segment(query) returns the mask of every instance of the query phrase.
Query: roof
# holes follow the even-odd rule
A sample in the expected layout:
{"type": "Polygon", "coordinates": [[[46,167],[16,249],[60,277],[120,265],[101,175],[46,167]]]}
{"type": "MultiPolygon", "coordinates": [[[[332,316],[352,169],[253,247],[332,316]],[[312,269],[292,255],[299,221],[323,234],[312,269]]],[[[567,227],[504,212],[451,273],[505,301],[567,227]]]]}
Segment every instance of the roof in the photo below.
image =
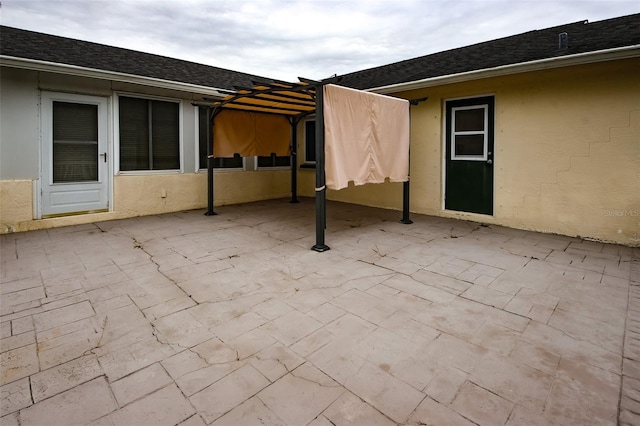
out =
{"type": "MultiPolygon", "coordinates": [[[[580,54],[640,45],[640,13],[596,22],[581,21],[498,39],[342,75],[338,84],[358,89],[369,89],[476,71],[549,59],[575,56],[580,54]],[[566,48],[559,48],[559,36],[562,32],[568,34],[568,44],[566,48]]],[[[234,90],[238,87],[253,87],[257,82],[274,83],[272,79],[225,69],[132,50],[3,26],[0,26],[0,55],[74,66],[177,82],[219,89],[234,90]]]]}
{"type": "Polygon", "coordinates": [[[358,89],[367,89],[474,71],[515,64],[637,45],[640,45],[640,14],[636,14],[590,23],[586,21],[581,21],[507,37],[428,55],[391,64],[372,68],[343,75],[339,84],[358,89]],[[568,47],[564,49],[559,48],[559,34],[564,32],[568,33],[568,47]]]}
{"type": "Polygon", "coordinates": [[[254,81],[272,81],[267,78],[187,61],[116,47],[4,26],[0,26],[0,55],[75,66],[153,78],[221,89],[234,90],[234,86],[252,86],[254,81]]]}

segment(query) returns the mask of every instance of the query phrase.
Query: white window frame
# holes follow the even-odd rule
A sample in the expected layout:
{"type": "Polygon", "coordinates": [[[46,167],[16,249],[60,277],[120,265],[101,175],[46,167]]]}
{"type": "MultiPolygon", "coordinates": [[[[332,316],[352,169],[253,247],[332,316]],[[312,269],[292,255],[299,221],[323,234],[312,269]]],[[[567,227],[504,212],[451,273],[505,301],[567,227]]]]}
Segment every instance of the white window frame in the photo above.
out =
{"type": "Polygon", "coordinates": [[[184,101],[180,99],[127,92],[115,92],[114,113],[114,174],[119,175],[143,175],[184,174],[184,142],[183,129],[184,124],[183,119],[183,107],[184,101]],[[120,96],[177,103],[178,105],[178,121],[179,157],[180,169],[154,170],[134,170],[120,171],[120,134],[119,111],[119,104],[120,96]]]}
{"type": "Polygon", "coordinates": [[[480,161],[487,161],[488,157],[488,135],[489,131],[488,126],[488,110],[489,106],[485,103],[480,105],[474,105],[451,108],[451,160],[480,161]],[[471,110],[474,109],[482,109],[484,112],[484,131],[463,131],[455,132],[455,126],[456,112],[463,110],[471,110]],[[483,135],[483,155],[455,155],[455,148],[456,136],[463,136],[466,135],[483,135]]]}

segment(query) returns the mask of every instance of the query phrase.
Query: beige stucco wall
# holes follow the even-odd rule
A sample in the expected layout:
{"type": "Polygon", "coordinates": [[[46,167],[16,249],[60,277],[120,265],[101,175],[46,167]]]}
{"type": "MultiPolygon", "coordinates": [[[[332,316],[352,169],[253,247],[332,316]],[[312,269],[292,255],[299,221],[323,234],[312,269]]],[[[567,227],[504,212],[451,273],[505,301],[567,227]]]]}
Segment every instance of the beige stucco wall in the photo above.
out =
{"type": "MultiPolygon", "coordinates": [[[[34,182],[30,180],[11,180],[0,181],[0,233],[17,232],[104,221],[109,220],[195,209],[207,208],[207,173],[193,173],[188,174],[120,175],[114,177],[114,193],[113,208],[111,212],[77,215],[37,220],[33,219],[33,188],[34,182]]],[[[215,172],[214,181],[215,205],[235,204],[290,196],[290,173],[286,170],[260,170],[245,172],[215,172]]]]}
{"type": "MultiPolygon", "coordinates": [[[[195,174],[156,175],[116,176],[114,180],[114,209],[123,217],[127,217],[156,214],[184,210],[203,208],[207,207],[207,173],[197,173],[195,174]]],[[[236,172],[215,171],[214,176],[214,193],[216,206],[249,202],[267,199],[286,197],[290,193],[289,172],[285,170],[267,171],[261,171],[236,172]]]]}
{"type": "Polygon", "coordinates": [[[6,180],[0,182],[0,233],[17,232],[20,228],[20,223],[24,221],[29,221],[33,216],[33,186],[31,180],[6,180]]]}
{"type": "MultiPolygon", "coordinates": [[[[207,172],[201,173],[137,175],[120,175],[114,177],[114,192],[113,207],[111,212],[68,216],[38,220],[34,220],[33,189],[34,182],[30,180],[10,180],[0,181],[0,233],[16,232],[95,222],[194,209],[207,208],[207,172]]],[[[235,204],[290,196],[290,172],[286,170],[260,170],[246,172],[216,171],[214,177],[215,206],[235,204]]]]}
{"type": "MultiPolygon", "coordinates": [[[[407,98],[429,97],[428,101],[412,109],[411,177],[411,210],[423,214],[453,217],[506,226],[615,242],[636,246],[640,245],[640,80],[637,76],[640,59],[611,62],[548,70],[436,87],[400,94],[407,98]],[[445,99],[494,94],[496,110],[494,216],[488,216],[443,210],[443,115],[445,99]]],[[[400,209],[401,189],[385,183],[388,188],[376,188],[369,192],[364,187],[329,198],[400,209]]]]}

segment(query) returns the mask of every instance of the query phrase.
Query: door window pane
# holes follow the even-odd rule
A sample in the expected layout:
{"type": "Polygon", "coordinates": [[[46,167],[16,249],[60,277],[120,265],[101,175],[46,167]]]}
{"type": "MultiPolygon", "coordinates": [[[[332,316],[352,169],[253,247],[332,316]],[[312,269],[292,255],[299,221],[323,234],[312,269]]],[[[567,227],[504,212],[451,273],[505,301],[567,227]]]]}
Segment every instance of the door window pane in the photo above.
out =
{"type": "Polygon", "coordinates": [[[477,108],[475,109],[469,109],[457,110],[455,113],[455,132],[466,131],[483,131],[485,124],[485,108],[477,108]]]}
{"type": "Polygon", "coordinates": [[[98,106],[95,105],[53,101],[53,183],[98,181],[98,106]]]}
{"type": "Polygon", "coordinates": [[[484,135],[456,135],[455,138],[455,156],[484,156],[484,135]]]}

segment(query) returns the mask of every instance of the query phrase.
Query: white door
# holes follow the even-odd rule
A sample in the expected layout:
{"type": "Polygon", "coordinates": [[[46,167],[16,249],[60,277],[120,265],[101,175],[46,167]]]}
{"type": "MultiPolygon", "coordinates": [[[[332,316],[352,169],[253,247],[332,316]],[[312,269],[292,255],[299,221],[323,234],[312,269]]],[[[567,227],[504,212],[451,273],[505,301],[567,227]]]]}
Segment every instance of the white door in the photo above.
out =
{"type": "Polygon", "coordinates": [[[108,133],[107,129],[108,117],[108,99],[103,97],[47,92],[42,92],[42,174],[41,178],[42,192],[42,216],[47,217],[95,212],[108,210],[109,190],[109,163],[111,159],[108,153],[108,133]]]}

